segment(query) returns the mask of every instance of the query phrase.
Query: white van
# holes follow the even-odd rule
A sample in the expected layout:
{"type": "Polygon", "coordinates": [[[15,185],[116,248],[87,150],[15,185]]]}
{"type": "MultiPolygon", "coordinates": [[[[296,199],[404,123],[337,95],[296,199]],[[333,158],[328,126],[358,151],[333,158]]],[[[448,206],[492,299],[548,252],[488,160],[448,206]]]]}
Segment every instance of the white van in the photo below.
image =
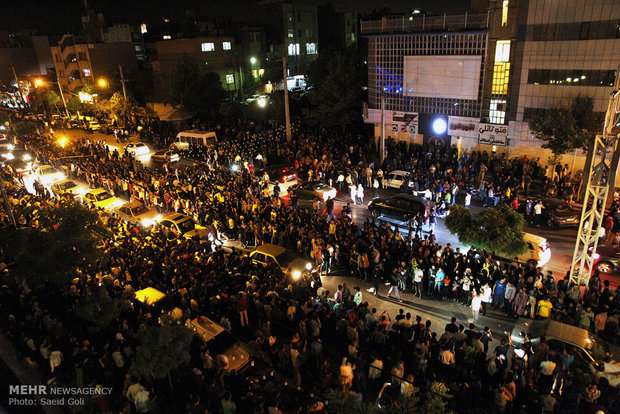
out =
{"type": "MultiPolygon", "coordinates": [[[[524,232],[524,240],[527,246],[527,250],[523,253],[513,258],[518,262],[525,264],[531,263],[538,267],[542,267],[550,261],[551,257],[551,251],[547,239],[543,237],[529,233],[524,232]]],[[[511,259],[505,256],[497,255],[496,258],[503,260],[509,260],[511,259]]]]}
{"type": "Polygon", "coordinates": [[[188,149],[191,145],[198,146],[202,146],[213,147],[217,142],[216,132],[207,131],[193,130],[186,130],[178,133],[176,139],[170,146],[171,149],[184,150],[188,149]]]}

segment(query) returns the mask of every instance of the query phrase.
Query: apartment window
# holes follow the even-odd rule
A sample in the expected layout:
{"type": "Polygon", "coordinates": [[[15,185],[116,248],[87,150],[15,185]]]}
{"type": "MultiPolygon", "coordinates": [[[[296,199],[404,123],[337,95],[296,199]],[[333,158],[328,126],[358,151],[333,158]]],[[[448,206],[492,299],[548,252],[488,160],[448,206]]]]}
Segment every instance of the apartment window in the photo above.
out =
{"type": "Polygon", "coordinates": [[[491,93],[495,95],[505,95],[508,93],[508,89],[510,69],[509,54],[510,56],[510,41],[498,41],[496,45],[496,50],[491,93]]]}
{"type": "Polygon", "coordinates": [[[316,48],[316,44],[314,43],[306,43],[306,54],[310,55],[315,54],[317,53],[316,48]]]}
{"type": "Polygon", "coordinates": [[[252,71],[252,75],[254,78],[258,78],[259,74],[258,76],[258,71],[257,69],[253,69],[252,71]]]}
{"type": "Polygon", "coordinates": [[[490,123],[497,124],[505,124],[506,104],[506,100],[491,100],[489,108],[489,117],[490,123]]]}
{"type": "Polygon", "coordinates": [[[299,43],[295,43],[295,44],[292,43],[288,45],[288,55],[291,56],[295,56],[300,54],[300,47],[299,43]]]}
{"type": "Polygon", "coordinates": [[[289,30],[288,33],[288,38],[294,38],[294,32],[291,30],[289,30]]]}
{"type": "Polygon", "coordinates": [[[140,30],[141,34],[146,34],[147,32],[147,25],[144,23],[143,22],[140,26],[140,30]]]}
{"type": "Polygon", "coordinates": [[[558,70],[550,69],[529,69],[527,84],[542,85],[585,86],[613,86],[616,74],[616,70],[593,70],[571,69],[562,69],[558,70]]]}
{"type": "Polygon", "coordinates": [[[223,50],[231,50],[232,46],[231,48],[231,42],[222,42],[222,46],[223,50]]]}
{"type": "Polygon", "coordinates": [[[91,73],[90,69],[84,68],[86,69],[82,69],[83,75],[85,77],[91,77],[91,73]]]}
{"type": "Polygon", "coordinates": [[[169,35],[164,35],[162,36],[163,40],[170,40],[171,38],[171,36],[169,35]]]}
{"type": "Polygon", "coordinates": [[[202,52],[211,52],[215,50],[214,43],[212,42],[203,42],[205,43],[201,43],[201,48],[202,52]]]}
{"type": "Polygon", "coordinates": [[[504,0],[502,6],[502,26],[506,26],[507,25],[508,15],[508,6],[509,2],[508,0],[504,0]]]}
{"type": "Polygon", "coordinates": [[[229,84],[233,84],[235,82],[234,78],[234,74],[226,74],[226,83],[229,84]]]}
{"type": "Polygon", "coordinates": [[[258,70],[258,74],[260,77],[264,76],[265,70],[262,68],[258,70]]]}

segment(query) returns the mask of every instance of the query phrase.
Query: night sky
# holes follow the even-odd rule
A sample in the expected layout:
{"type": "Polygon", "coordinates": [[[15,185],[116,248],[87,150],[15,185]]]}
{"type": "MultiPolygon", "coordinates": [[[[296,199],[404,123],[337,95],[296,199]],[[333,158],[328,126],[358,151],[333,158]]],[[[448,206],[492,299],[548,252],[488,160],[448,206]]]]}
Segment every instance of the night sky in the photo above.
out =
{"type": "MultiPolygon", "coordinates": [[[[183,16],[186,10],[194,10],[197,16],[203,16],[212,18],[229,16],[242,13],[257,0],[94,0],[88,0],[89,7],[103,13],[107,24],[122,23],[144,23],[151,24],[165,17],[174,20],[183,16]]],[[[80,17],[84,12],[84,0],[2,0],[0,4],[0,29],[15,33],[26,28],[33,28],[44,34],[59,34],[79,31],[81,26],[80,17]]],[[[369,12],[375,9],[387,8],[396,13],[418,8],[427,9],[450,4],[462,8],[471,2],[479,2],[484,0],[334,0],[335,8],[355,9],[369,12]]],[[[329,3],[329,0],[318,0],[319,4],[329,3]]]]}

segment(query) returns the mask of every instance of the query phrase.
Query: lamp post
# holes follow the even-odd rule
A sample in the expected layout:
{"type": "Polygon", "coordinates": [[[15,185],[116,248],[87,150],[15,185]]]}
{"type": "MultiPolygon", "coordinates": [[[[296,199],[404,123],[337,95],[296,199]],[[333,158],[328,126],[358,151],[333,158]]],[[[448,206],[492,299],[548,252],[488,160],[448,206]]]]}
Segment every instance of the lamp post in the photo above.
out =
{"type": "Polygon", "coordinates": [[[385,113],[386,101],[384,91],[381,89],[371,88],[367,86],[362,86],[362,90],[370,90],[379,91],[380,95],[381,107],[381,129],[380,150],[380,161],[382,165],[386,157],[385,150],[385,113]]]}
{"type": "MultiPolygon", "coordinates": [[[[48,81],[48,82],[57,84],[59,89],[61,98],[64,106],[65,112],[68,118],[70,118],[69,112],[68,111],[66,102],[62,88],[62,87],[58,81],[48,81]]],[[[42,79],[38,78],[34,81],[36,87],[44,86],[45,82],[42,79]]]]}

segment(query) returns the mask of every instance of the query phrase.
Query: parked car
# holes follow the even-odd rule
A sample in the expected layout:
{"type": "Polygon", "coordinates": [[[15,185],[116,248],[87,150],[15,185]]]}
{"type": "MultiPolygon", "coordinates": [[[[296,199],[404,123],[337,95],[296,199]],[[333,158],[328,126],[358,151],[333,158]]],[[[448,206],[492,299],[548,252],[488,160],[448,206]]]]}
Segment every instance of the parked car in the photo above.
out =
{"type": "Polygon", "coordinates": [[[399,194],[395,196],[387,198],[378,198],[373,200],[369,203],[368,208],[373,218],[378,219],[383,219],[394,220],[402,223],[407,226],[413,225],[413,220],[417,214],[421,214],[425,217],[427,217],[433,205],[433,203],[425,198],[406,194],[399,194]]]}
{"type": "MultiPolygon", "coordinates": [[[[519,263],[528,264],[532,264],[537,267],[541,267],[548,263],[551,258],[551,250],[546,238],[530,233],[524,232],[524,240],[527,246],[527,250],[523,253],[513,258],[512,259],[519,263]]],[[[511,259],[500,255],[495,255],[496,259],[507,260],[511,259]]]]}
{"type": "Polygon", "coordinates": [[[101,129],[101,126],[98,121],[90,120],[92,121],[88,121],[87,125],[87,129],[91,130],[92,131],[96,131],[101,129]]]}
{"type": "Polygon", "coordinates": [[[47,184],[51,183],[55,181],[66,179],[66,175],[61,171],[49,165],[41,165],[36,169],[35,173],[35,177],[41,181],[42,183],[47,184]]]}
{"type": "Polygon", "coordinates": [[[126,151],[135,155],[141,155],[148,154],[150,151],[149,147],[144,143],[140,142],[136,143],[131,143],[125,146],[126,151]]]}
{"type": "Polygon", "coordinates": [[[250,253],[249,256],[254,263],[260,264],[266,266],[274,262],[286,275],[290,275],[295,279],[299,279],[304,271],[313,271],[313,264],[297,256],[285,248],[283,247],[272,244],[263,244],[250,253]]]}
{"type": "Polygon", "coordinates": [[[293,191],[299,199],[312,199],[315,197],[325,201],[330,197],[333,199],[337,196],[337,192],[335,188],[329,186],[319,181],[311,181],[303,183],[294,185],[289,187],[289,191],[293,191]]]}
{"type": "Polygon", "coordinates": [[[151,159],[161,162],[175,162],[180,160],[180,156],[177,152],[169,150],[160,150],[155,152],[155,153],[151,155],[151,159]]]}
{"type": "Polygon", "coordinates": [[[603,246],[599,245],[594,255],[595,263],[594,265],[596,270],[598,270],[603,273],[620,273],[620,245],[605,245],[603,246]]]}
{"type": "Polygon", "coordinates": [[[71,194],[75,197],[79,195],[78,190],[79,192],[79,185],[71,180],[62,180],[56,182],[51,185],[51,190],[54,195],[59,196],[67,194],[71,194]]]}
{"type": "Polygon", "coordinates": [[[87,204],[93,204],[96,208],[110,209],[110,210],[122,203],[122,201],[108,193],[108,191],[102,188],[90,190],[82,195],[82,201],[87,204]]]}
{"type": "Polygon", "coordinates": [[[164,216],[159,222],[163,229],[164,234],[168,237],[175,237],[180,235],[188,239],[198,236],[201,239],[207,240],[208,234],[207,229],[195,223],[193,219],[188,216],[178,213],[171,213],[164,216]]]}
{"type": "Polygon", "coordinates": [[[251,353],[249,347],[244,343],[237,339],[232,333],[205,316],[199,316],[198,318],[187,320],[186,326],[192,330],[196,336],[206,344],[211,355],[215,357],[222,356],[224,357],[225,364],[224,368],[228,370],[234,370],[238,372],[242,370],[250,363],[251,353]]]}
{"type": "Polygon", "coordinates": [[[145,228],[149,228],[163,218],[156,210],[148,209],[145,205],[138,201],[131,201],[114,208],[114,212],[118,214],[118,216],[127,221],[136,225],[140,225],[145,228]]]}
{"type": "Polygon", "coordinates": [[[384,176],[385,186],[389,188],[402,189],[403,185],[406,184],[413,188],[413,185],[409,179],[410,173],[406,171],[400,170],[393,170],[388,173],[384,176]]]}
{"type": "MultiPolygon", "coordinates": [[[[581,215],[581,210],[566,204],[567,203],[563,200],[547,198],[542,200],[544,208],[542,210],[541,222],[546,226],[550,228],[578,228],[581,215]]],[[[525,212],[525,202],[520,206],[521,212],[525,212]]]]}
{"type": "Polygon", "coordinates": [[[564,347],[570,354],[575,355],[577,361],[579,361],[587,365],[592,364],[596,366],[601,366],[605,355],[610,352],[610,346],[606,343],[595,337],[587,330],[581,328],[556,321],[550,320],[520,320],[513,328],[511,332],[510,337],[513,346],[518,349],[523,348],[528,342],[533,345],[538,344],[543,336],[549,348],[561,354],[564,347]]]}

